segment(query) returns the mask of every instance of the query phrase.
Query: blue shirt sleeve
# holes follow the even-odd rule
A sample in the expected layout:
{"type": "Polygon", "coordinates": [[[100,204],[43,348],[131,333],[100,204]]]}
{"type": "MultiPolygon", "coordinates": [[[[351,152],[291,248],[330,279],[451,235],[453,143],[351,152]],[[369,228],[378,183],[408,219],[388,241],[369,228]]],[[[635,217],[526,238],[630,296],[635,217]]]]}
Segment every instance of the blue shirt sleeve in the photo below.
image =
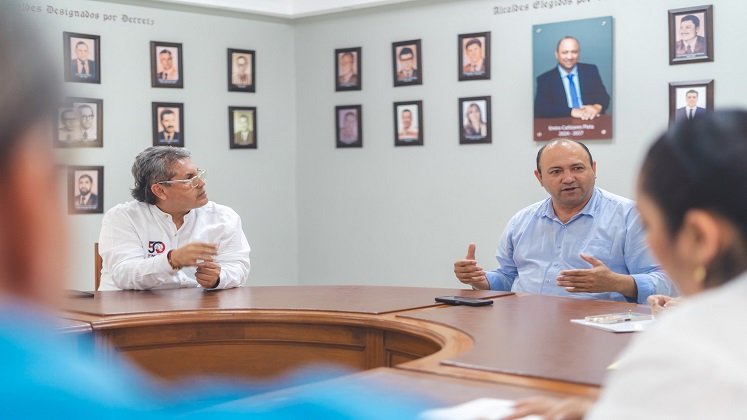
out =
{"type": "Polygon", "coordinates": [[[499,266],[494,270],[486,272],[486,276],[491,290],[511,291],[514,281],[518,275],[518,270],[515,262],[513,258],[514,247],[512,241],[514,228],[514,219],[512,219],[504,231],[499,242],[496,252],[496,258],[499,266]]]}

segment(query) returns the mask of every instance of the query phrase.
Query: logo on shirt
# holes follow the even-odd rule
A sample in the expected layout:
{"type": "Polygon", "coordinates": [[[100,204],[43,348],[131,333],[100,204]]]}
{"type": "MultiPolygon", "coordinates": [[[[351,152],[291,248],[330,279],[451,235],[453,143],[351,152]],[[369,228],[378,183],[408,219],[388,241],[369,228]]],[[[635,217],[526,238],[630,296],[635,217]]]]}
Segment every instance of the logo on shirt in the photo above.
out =
{"type": "Polygon", "coordinates": [[[160,254],[164,252],[165,250],[165,246],[163,242],[157,241],[149,241],[148,246],[148,253],[152,255],[155,254],[160,254]]]}

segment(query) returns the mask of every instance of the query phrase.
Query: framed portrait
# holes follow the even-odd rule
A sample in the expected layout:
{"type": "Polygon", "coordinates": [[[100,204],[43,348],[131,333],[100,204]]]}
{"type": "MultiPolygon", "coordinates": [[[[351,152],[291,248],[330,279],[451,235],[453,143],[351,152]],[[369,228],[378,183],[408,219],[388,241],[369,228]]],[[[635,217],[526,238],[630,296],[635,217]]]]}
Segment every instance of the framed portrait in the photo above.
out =
{"type": "Polygon", "coordinates": [[[64,69],[65,81],[69,82],[84,83],[90,83],[101,84],[101,68],[100,37],[97,35],[63,32],[64,69]]]}
{"type": "Polygon", "coordinates": [[[231,106],[228,108],[229,118],[229,149],[257,149],[257,121],[256,123],[257,112],[256,107],[243,107],[231,106]]]}
{"type": "Polygon", "coordinates": [[[492,143],[491,122],[491,96],[483,96],[477,97],[459,98],[460,144],[471,144],[492,143]]]}
{"type": "Polygon", "coordinates": [[[68,214],[86,214],[103,213],[104,191],[104,166],[67,166],[68,178],[68,214]]]}
{"type": "Polygon", "coordinates": [[[335,107],[336,123],[336,148],[361,148],[363,139],[362,134],[362,105],[344,105],[335,107]]]}
{"type": "Polygon", "coordinates": [[[362,86],[362,69],[361,65],[362,55],[362,47],[335,49],[335,91],[344,91],[361,90],[362,86]]]}
{"type": "Polygon", "coordinates": [[[400,86],[421,85],[423,77],[421,40],[415,40],[396,42],[392,43],[392,58],[394,87],[400,86]]]}
{"type": "Polygon", "coordinates": [[[56,123],[57,127],[54,131],[54,143],[55,147],[67,148],[68,147],[103,147],[103,100],[91,98],[67,98],[63,104],[57,108],[57,119],[56,123]]]}
{"type": "Polygon", "coordinates": [[[171,146],[184,147],[185,132],[184,129],[184,108],[183,103],[170,103],[152,102],[152,109],[153,133],[153,146],[171,146]]]}
{"type": "Polygon", "coordinates": [[[714,61],[713,18],[713,5],[668,10],[669,32],[669,64],[679,64],[714,61]]]}
{"type": "Polygon", "coordinates": [[[255,92],[255,51],[251,50],[229,49],[227,50],[228,70],[228,90],[240,92],[255,92]]]}
{"type": "Polygon", "coordinates": [[[532,73],[534,82],[533,141],[547,141],[560,137],[576,140],[592,140],[611,139],[613,135],[613,19],[610,15],[602,17],[534,25],[532,29],[533,56],[532,73]]]}
{"type": "Polygon", "coordinates": [[[394,103],[394,125],[395,129],[394,138],[394,142],[395,146],[422,146],[424,143],[423,138],[423,130],[422,101],[410,101],[408,102],[398,102],[394,103]]]}
{"type": "Polygon", "coordinates": [[[458,73],[460,81],[471,80],[490,80],[490,32],[482,32],[478,33],[462,34],[458,35],[458,73]]]}
{"type": "Polygon", "coordinates": [[[165,42],[151,41],[150,44],[151,68],[151,87],[174,88],[183,88],[183,81],[184,77],[183,70],[183,64],[182,44],[165,42]]]}
{"type": "Polygon", "coordinates": [[[714,79],[685,82],[675,82],[669,83],[669,124],[682,120],[696,119],[714,110],[714,79]]]}

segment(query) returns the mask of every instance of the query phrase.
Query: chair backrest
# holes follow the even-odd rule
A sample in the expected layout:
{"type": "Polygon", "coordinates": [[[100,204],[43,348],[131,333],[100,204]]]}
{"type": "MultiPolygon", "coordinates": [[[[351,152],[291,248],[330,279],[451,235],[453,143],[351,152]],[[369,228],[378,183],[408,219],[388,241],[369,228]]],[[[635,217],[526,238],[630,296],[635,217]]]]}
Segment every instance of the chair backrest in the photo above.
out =
{"type": "Polygon", "coordinates": [[[94,291],[98,291],[100,283],[101,272],[102,268],[103,262],[102,258],[99,253],[99,246],[98,242],[94,242],[94,257],[95,265],[94,263],[95,277],[95,286],[94,291]]]}

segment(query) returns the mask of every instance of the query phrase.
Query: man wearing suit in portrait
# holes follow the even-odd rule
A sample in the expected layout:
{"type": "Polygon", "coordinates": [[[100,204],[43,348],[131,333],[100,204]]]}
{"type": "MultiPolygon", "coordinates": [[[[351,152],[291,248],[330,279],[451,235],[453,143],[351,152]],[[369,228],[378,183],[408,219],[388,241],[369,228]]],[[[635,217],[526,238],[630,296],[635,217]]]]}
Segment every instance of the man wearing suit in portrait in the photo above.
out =
{"type": "Polygon", "coordinates": [[[350,87],[358,85],[358,76],[355,70],[354,61],[356,60],[352,52],[343,52],[339,58],[339,75],[336,83],[341,87],[350,87]]]}
{"type": "Polygon", "coordinates": [[[253,144],[254,140],[253,135],[253,128],[249,122],[249,118],[247,114],[242,114],[238,117],[237,124],[237,129],[234,133],[234,144],[238,145],[245,146],[253,144]]]}
{"type": "Polygon", "coordinates": [[[161,83],[173,84],[178,82],[179,78],[178,70],[174,66],[172,52],[166,49],[162,49],[159,54],[159,59],[160,67],[157,73],[158,82],[161,83]]]}
{"type": "Polygon", "coordinates": [[[171,109],[168,108],[161,111],[159,117],[162,129],[158,134],[158,143],[165,145],[181,142],[180,134],[177,130],[176,123],[176,113],[171,109]]]}
{"type": "Polygon", "coordinates": [[[89,59],[89,46],[83,41],[78,41],[75,46],[75,53],[76,57],[71,60],[70,67],[70,73],[75,80],[86,81],[95,77],[96,71],[96,62],[89,59]]]}
{"type": "Polygon", "coordinates": [[[485,68],[483,48],[481,40],[477,38],[473,38],[468,40],[464,47],[465,55],[468,60],[468,62],[464,65],[462,70],[464,75],[469,76],[479,76],[485,74],[486,69],[485,68]]]}
{"type": "Polygon", "coordinates": [[[705,37],[699,35],[700,27],[700,20],[697,16],[691,15],[687,15],[681,18],[679,32],[680,38],[675,45],[675,55],[678,57],[686,57],[701,56],[706,54],[707,45],[705,37]]]}
{"type": "Polygon", "coordinates": [[[414,68],[414,61],[415,57],[412,49],[408,47],[404,47],[399,51],[398,59],[400,66],[400,70],[397,75],[397,81],[402,82],[409,82],[417,80],[420,78],[419,72],[417,68],[414,68]]]}
{"type": "Polygon", "coordinates": [[[578,40],[573,37],[567,36],[558,41],[555,54],[558,66],[538,76],[534,109],[534,118],[550,118],[571,117],[586,120],[592,120],[606,111],[609,105],[610,97],[603,83],[597,67],[592,64],[578,63],[580,48],[578,40]]]}
{"type": "Polygon", "coordinates": [[[697,106],[699,94],[696,90],[691,89],[686,92],[686,106],[677,109],[675,113],[675,122],[683,119],[693,119],[704,116],[707,111],[705,108],[697,106]]]}
{"type": "Polygon", "coordinates": [[[93,181],[92,177],[87,174],[83,174],[78,179],[78,186],[79,194],[74,197],[74,204],[77,209],[94,209],[98,207],[98,196],[92,193],[93,181]]]}
{"type": "Polygon", "coordinates": [[[235,60],[236,64],[236,68],[232,74],[232,79],[231,83],[239,87],[244,87],[248,86],[252,84],[252,79],[248,60],[247,56],[240,55],[235,60]]]}

